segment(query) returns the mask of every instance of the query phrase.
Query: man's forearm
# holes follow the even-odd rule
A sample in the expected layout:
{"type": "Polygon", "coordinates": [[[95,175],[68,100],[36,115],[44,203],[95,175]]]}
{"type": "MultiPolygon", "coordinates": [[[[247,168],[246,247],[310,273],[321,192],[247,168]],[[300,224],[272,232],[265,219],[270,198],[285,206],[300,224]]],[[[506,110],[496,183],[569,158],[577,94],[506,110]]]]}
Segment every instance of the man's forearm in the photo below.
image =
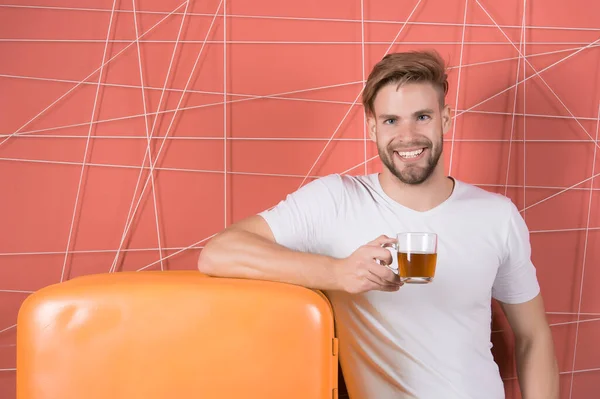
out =
{"type": "Polygon", "coordinates": [[[327,256],[293,251],[258,235],[242,230],[232,229],[224,232],[212,239],[202,251],[199,260],[198,267],[201,272],[212,276],[245,278],[284,282],[321,290],[332,289],[341,289],[335,274],[335,259],[327,256]]]}
{"type": "Polygon", "coordinates": [[[515,349],[518,377],[523,399],[559,399],[559,374],[551,334],[549,333],[532,339],[525,339],[517,340],[515,344],[515,349]]]}

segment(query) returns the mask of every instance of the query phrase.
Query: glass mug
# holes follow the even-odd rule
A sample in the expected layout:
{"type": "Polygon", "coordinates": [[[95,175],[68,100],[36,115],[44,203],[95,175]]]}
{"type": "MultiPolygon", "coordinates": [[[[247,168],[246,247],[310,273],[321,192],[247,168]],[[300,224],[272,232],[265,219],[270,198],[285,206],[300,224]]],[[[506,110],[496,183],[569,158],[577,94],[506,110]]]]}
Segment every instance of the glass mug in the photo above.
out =
{"type": "Polygon", "coordinates": [[[426,284],[433,281],[435,274],[437,262],[437,253],[438,239],[437,234],[433,233],[419,232],[408,232],[406,233],[398,233],[396,236],[397,242],[385,245],[384,247],[393,249],[397,254],[397,261],[398,269],[388,266],[393,272],[399,275],[400,279],[403,283],[422,284],[426,284]]]}

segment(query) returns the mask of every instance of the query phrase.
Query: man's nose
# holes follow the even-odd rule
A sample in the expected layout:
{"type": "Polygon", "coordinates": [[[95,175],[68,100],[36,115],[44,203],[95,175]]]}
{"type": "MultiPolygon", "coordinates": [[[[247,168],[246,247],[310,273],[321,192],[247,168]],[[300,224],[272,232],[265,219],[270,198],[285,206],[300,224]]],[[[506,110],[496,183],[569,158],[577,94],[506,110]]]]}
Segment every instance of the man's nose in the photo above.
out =
{"type": "Polygon", "coordinates": [[[412,138],[416,137],[416,127],[414,123],[410,121],[404,121],[398,125],[397,136],[403,138],[403,140],[409,140],[412,138]]]}

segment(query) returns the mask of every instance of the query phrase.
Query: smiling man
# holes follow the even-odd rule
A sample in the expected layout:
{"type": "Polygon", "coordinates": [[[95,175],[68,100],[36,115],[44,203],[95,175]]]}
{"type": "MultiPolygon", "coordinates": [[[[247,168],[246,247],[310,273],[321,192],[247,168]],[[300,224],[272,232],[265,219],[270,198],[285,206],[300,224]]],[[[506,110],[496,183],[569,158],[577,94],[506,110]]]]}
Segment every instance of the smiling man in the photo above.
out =
{"type": "MultiPolygon", "coordinates": [[[[445,72],[436,65],[437,60],[420,56],[422,65],[414,65],[423,70],[408,74],[403,72],[398,64],[402,62],[409,62],[410,58],[406,54],[388,56],[374,68],[363,93],[363,100],[368,118],[371,138],[377,143],[380,158],[389,171],[404,184],[421,184],[429,178],[438,165],[443,149],[442,135],[448,130],[450,120],[449,109],[444,103],[447,86],[445,72]],[[407,128],[410,136],[397,134],[403,125],[407,128]],[[394,161],[396,157],[402,162],[397,166],[394,161]],[[420,77],[425,81],[410,82],[420,77]]],[[[438,168],[443,176],[443,170],[438,168]]]]}
{"type": "Polygon", "coordinates": [[[313,181],[290,195],[273,208],[234,224],[213,238],[201,253],[198,265],[200,271],[210,275],[271,280],[324,290],[333,304],[340,346],[340,360],[351,399],[417,398],[422,399],[500,399],[505,397],[502,380],[491,352],[491,299],[499,300],[515,335],[517,371],[523,399],[558,399],[558,374],[552,340],[531,255],[528,228],[513,203],[506,197],[488,192],[444,174],[443,137],[451,125],[450,108],[445,102],[448,86],[444,63],[436,52],[409,52],[389,54],[375,66],[366,83],[363,99],[371,139],[375,142],[384,167],[382,172],[363,176],[330,175],[313,181]],[[394,262],[390,252],[382,247],[395,241],[395,234],[401,232],[433,232],[439,237],[435,278],[428,284],[405,284],[385,265],[394,262]]]}

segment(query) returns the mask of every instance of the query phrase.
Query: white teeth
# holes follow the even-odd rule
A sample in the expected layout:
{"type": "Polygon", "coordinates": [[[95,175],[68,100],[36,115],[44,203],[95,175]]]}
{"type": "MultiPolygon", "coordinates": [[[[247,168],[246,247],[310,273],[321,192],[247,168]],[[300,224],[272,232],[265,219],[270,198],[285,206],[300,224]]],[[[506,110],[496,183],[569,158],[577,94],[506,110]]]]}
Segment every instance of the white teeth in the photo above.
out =
{"type": "Polygon", "coordinates": [[[424,148],[418,150],[407,152],[398,152],[399,155],[404,158],[413,158],[419,156],[424,150],[424,148]]]}

